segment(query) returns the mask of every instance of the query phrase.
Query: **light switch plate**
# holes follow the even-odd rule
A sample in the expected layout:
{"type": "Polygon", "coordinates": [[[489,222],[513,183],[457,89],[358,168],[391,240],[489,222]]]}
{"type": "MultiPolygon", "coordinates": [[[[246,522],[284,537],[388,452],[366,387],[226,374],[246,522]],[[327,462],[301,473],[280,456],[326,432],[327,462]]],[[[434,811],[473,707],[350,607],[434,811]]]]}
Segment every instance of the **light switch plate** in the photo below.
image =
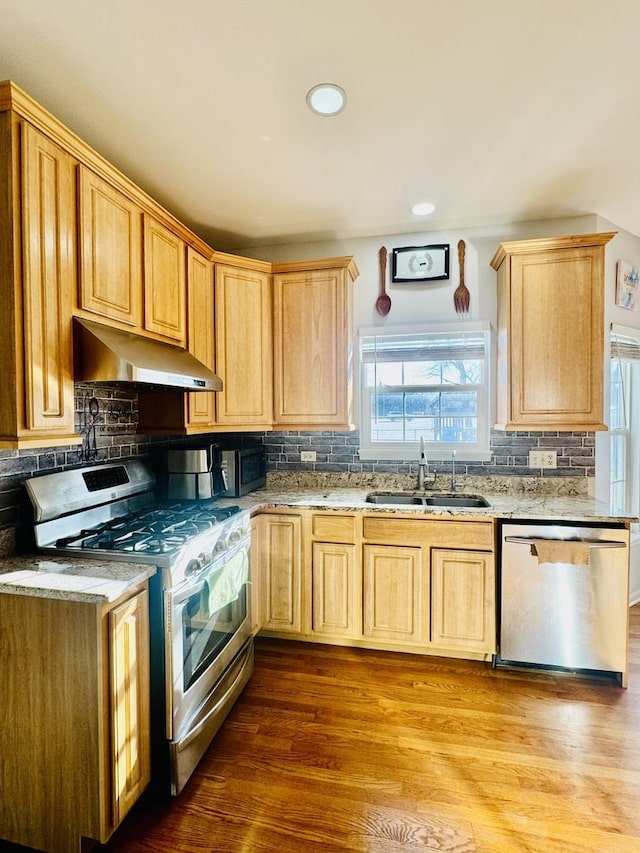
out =
{"type": "Polygon", "coordinates": [[[316,462],[316,451],[301,451],[300,458],[302,462],[316,462]]]}
{"type": "Polygon", "coordinates": [[[529,468],[552,468],[557,468],[557,451],[530,450],[529,455],[529,468]]]}

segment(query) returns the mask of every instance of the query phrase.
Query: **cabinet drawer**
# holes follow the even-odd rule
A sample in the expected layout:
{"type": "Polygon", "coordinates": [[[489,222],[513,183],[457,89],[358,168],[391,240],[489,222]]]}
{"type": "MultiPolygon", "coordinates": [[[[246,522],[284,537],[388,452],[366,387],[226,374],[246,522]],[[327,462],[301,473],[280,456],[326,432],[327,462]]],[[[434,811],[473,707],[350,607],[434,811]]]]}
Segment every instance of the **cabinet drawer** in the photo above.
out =
{"type": "Polygon", "coordinates": [[[352,543],[355,541],[355,516],[349,515],[319,514],[315,513],[312,518],[312,534],[314,538],[327,542],[352,543]]]}
{"type": "Polygon", "coordinates": [[[363,535],[365,540],[383,544],[422,545],[493,550],[493,521],[435,521],[420,519],[418,520],[377,516],[375,517],[365,517],[363,523],[363,535]]]}

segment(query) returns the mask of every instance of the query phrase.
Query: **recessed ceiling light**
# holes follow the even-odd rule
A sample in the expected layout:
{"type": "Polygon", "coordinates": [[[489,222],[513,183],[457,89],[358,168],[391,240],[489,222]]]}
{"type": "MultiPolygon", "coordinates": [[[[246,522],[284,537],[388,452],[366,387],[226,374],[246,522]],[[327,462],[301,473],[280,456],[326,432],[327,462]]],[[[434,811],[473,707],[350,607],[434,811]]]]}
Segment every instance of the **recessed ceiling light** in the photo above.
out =
{"type": "Polygon", "coordinates": [[[414,205],[411,209],[412,214],[419,216],[426,216],[434,212],[436,208],[434,204],[427,202],[422,202],[414,205]]]}
{"type": "Polygon", "coordinates": [[[346,93],[341,87],[335,84],[325,83],[314,86],[307,94],[306,99],[309,107],[315,114],[326,116],[332,116],[337,114],[343,110],[346,104],[346,93]]]}

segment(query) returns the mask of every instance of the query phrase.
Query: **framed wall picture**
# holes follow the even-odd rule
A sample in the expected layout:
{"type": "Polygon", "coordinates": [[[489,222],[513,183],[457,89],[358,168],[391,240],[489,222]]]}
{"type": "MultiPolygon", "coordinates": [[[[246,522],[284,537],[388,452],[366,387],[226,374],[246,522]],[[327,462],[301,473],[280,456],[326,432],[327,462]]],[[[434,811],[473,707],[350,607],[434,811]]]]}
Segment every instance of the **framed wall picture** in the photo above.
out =
{"type": "Polygon", "coordinates": [[[638,310],[639,304],[639,295],[638,290],[640,282],[640,272],[636,266],[629,262],[620,259],[617,264],[616,299],[616,305],[631,310],[638,310]]]}
{"type": "Polygon", "coordinates": [[[449,278],[449,244],[435,244],[433,245],[404,247],[392,249],[392,282],[399,283],[421,282],[433,280],[445,280],[449,278]]]}

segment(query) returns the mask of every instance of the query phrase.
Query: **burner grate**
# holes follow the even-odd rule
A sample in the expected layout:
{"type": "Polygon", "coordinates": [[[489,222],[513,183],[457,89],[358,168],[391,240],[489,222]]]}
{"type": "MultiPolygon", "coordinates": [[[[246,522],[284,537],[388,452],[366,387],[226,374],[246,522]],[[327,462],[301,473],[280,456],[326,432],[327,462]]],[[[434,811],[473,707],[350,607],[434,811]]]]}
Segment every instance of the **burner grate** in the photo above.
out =
{"type": "Polygon", "coordinates": [[[241,510],[238,506],[222,507],[205,506],[199,502],[182,502],[169,504],[154,504],[138,512],[114,518],[90,528],[82,528],[80,532],[56,539],[55,546],[61,548],[157,554],[172,554],[188,543],[190,539],[212,528],[241,510]]]}

